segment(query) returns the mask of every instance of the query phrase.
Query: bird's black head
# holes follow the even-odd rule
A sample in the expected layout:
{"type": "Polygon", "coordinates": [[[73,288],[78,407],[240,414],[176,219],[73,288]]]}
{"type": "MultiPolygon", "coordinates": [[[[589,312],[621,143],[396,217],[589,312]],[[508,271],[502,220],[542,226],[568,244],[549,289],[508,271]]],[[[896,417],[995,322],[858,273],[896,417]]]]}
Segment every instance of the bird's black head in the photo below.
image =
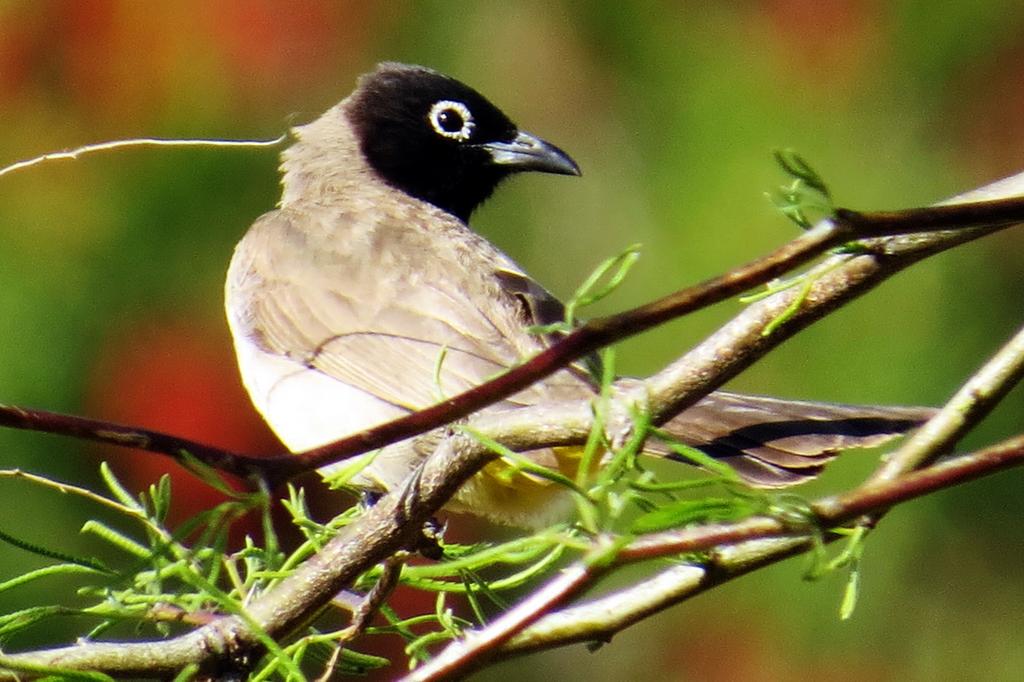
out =
{"type": "Polygon", "coordinates": [[[519,130],[501,111],[475,90],[451,78],[426,68],[385,62],[361,79],[358,87],[349,100],[347,110],[363,153],[371,167],[390,185],[453,214],[466,221],[474,209],[490,195],[501,180],[515,172],[534,171],[578,175],[580,170],[571,158],[555,146],[519,130]]]}

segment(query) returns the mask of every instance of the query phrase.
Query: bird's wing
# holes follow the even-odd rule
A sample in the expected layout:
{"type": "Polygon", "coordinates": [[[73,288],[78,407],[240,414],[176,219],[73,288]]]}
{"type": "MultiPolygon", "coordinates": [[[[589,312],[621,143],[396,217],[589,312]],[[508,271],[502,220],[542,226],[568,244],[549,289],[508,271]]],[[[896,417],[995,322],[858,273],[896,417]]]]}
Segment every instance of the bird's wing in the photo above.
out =
{"type": "MultiPolygon", "coordinates": [[[[934,409],[915,407],[878,407],[790,400],[717,391],[709,395],[664,424],[662,428],[676,440],[699,449],[730,464],[747,482],[760,487],[780,487],[802,482],[818,475],[826,464],[844,449],[878,446],[920,424],[934,414],[934,409]]],[[[655,438],[648,442],[650,452],[669,454],[671,450],[655,438]]]]}
{"type": "MultiPolygon", "coordinates": [[[[463,391],[511,367],[546,345],[544,340],[525,331],[529,325],[541,323],[561,305],[538,285],[532,292],[519,292],[502,282],[511,276],[530,280],[504,262],[457,262],[473,253],[447,254],[448,240],[429,239],[431,235],[374,224],[360,231],[346,230],[350,242],[310,244],[309,221],[360,219],[343,214],[295,213],[280,209],[264,216],[250,229],[237,254],[228,293],[241,304],[238,316],[252,341],[266,352],[285,357],[400,408],[415,411],[463,391]],[[294,223],[301,217],[304,230],[294,223]]],[[[526,391],[513,398],[513,402],[534,402],[526,391]]],[[[311,232],[331,233],[323,224],[311,232]]]]}

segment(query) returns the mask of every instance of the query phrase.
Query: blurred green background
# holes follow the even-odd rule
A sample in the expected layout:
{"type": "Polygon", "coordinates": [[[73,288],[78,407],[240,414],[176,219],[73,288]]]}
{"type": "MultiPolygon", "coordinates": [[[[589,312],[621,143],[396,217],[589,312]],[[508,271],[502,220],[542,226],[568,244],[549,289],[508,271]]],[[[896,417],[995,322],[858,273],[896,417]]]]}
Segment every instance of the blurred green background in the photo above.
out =
{"type": "MultiPolygon", "coordinates": [[[[53,150],[131,136],[269,138],[314,117],[348,93],[356,76],[386,58],[430,65],[477,86],[526,128],[570,151],[584,170],[583,178],[524,177],[511,183],[475,217],[474,224],[556,293],[566,296],[598,261],[638,241],[645,255],[623,288],[593,313],[628,307],[738,264],[793,236],[794,230],[762,196],[782,180],[769,155],[773,147],[794,146],[825,176],[841,206],[891,208],[925,204],[1024,169],[1024,5],[1008,0],[974,2],[759,0],[727,2],[367,2],[210,0],[172,3],[8,0],[0,2],[0,165],[53,150]]],[[[221,311],[222,280],[234,241],[278,199],[275,150],[132,150],[49,164],[0,179],[0,401],[145,425],[252,452],[278,449],[241,392],[221,311]]],[[[577,647],[499,666],[480,679],[862,680],[1019,679],[1024,675],[1024,540],[1019,472],[1011,472],[907,505],[888,517],[866,547],[860,605],[850,622],[839,622],[840,576],[809,585],[800,579],[807,563],[797,559],[744,579],[635,627],[594,654],[577,647]]],[[[736,389],[794,397],[877,403],[938,404],[1023,321],[1024,233],[1019,228],[926,262],[798,337],[732,384],[736,389]]],[[[85,507],[0,479],[0,531],[74,549],[85,507]]],[[[96,461],[116,454],[41,434],[0,431],[0,467],[20,467],[82,483],[96,482],[96,461]]],[[[631,373],[651,373],[740,309],[732,302],[622,344],[619,363],[631,373]]],[[[1018,389],[963,446],[978,446],[1022,430],[1024,394],[1018,389]]],[[[872,457],[853,455],[836,464],[806,495],[852,485],[871,471],[872,457]]],[[[41,562],[21,550],[0,544],[0,582],[41,562]]],[[[156,479],[162,460],[121,457],[121,470],[138,486],[156,479]]],[[[0,613],[32,601],[24,594],[0,602],[0,613]]]]}

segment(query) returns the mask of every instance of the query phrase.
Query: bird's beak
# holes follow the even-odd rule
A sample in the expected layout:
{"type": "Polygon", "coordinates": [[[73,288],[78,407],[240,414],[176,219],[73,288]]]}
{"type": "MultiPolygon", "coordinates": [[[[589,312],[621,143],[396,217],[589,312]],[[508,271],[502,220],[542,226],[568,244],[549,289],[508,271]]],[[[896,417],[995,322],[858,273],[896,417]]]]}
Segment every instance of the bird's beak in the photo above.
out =
{"type": "Polygon", "coordinates": [[[490,154],[494,164],[507,167],[511,171],[537,171],[558,174],[580,176],[581,172],[575,161],[559,148],[537,137],[525,132],[519,132],[511,142],[489,142],[478,145],[490,154]]]}

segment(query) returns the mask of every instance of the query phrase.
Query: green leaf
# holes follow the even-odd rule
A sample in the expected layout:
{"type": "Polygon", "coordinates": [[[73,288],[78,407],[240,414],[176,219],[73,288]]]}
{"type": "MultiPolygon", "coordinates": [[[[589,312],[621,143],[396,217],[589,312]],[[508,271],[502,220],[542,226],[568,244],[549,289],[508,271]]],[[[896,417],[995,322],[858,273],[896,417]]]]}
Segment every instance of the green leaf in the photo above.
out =
{"type": "Polygon", "coordinates": [[[665,493],[677,492],[716,485],[722,481],[717,478],[704,477],[700,478],[665,482],[636,479],[626,483],[629,487],[642,492],[665,493]]]}
{"type": "Polygon", "coordinates": [[[143,559],[147,559],[154,554],[150,549],[130,538],[126,535],[96,520],[87,520],[81,528],[81,532],[86,533],[92,533],[130,554],[143,559]]]}
{"type": "Polygon", "coordinates": [[[30,607],[9,613],[0,615],[0,638],[3,638],[32,626],[41,621],[57,616],[79,615],[83,611],[62,606],[50,605],[30,607]]]}
{"type": "Polygon", "coordinates": [[[188,682],[195,676],[199,669],[199,665],[196,663],[190,663],[184,668],[174,677],[172,682],[188,682]]]}
{"type": "Polygon", "coordinates": [[[198,459],[186,450],[180,450],[178,462],[206,484],[230,498],[236,498],[241,496],[216,469],[198,459]]]}
{"type": "Polygon", "coordinates": [[[632,244],[617,255],[609,258],[598,265],[577,289],[566,303],[566,323],[571,327],[575,322],[575,313],[580,308],[594,304],[611,294],[623,281],[640,257],[641,244],[632,244]]]}
{"type": "Polygon", "coordinates": [[[724,498],[708,498],[699,500],[680,500],[668,503],[651,512],[638,517],[633,523],[631,529],[635,533],[649,533],[701,522],[735,520],[752,512],[751,504],[743,500],[724,498]]]}
{"type": "Polygon", "coordinates": [[[101,476],[112,493],[124,506],[132,509],[137,512],[142,513],[145,511],[138,501],[119,481],[110,468],[108,463],[104,461],[100,465],[100,470],[101,476]]]}
{"type": "Polygon", "coordinates": [[[34,570],[0,583],[0,593],[39,579],[55,575],[88,574],[114,575],[110,570],[77,563],[65,563],[48,566],[34,570]]]}
{"type": "Polygon", "coordinates": [[[651,433],[666,443],[675,455],[689,462],[714,473],[729,482],[742,483],[742,479],[730,466],[699,449],[686,445],[664,430],[651,428],[651,433]]]}
{"type": "Polygon", "coordinates": [[[854,562],[850,568],[849,577],[845,587],[840,607],[840,619],[845,621],[851,617],[855,608],[858,599],[860,578],[859,562],[854,562]]]}
{"type": "Polygon", "coordinates": [[[349,485],[350,480],[371,465],[378,455],[380,454],[381,450],[376,450],[372,452],[363,454],[353,458],[340,465],[336,464],[332,465],[329,471],[325,477],[325,482],[333,489],[343,488],[349,485]]]}
{"type": "Polygon", "coordinates": [[[166,520],[171,504],[171,483],[169,474],[163,474],[156,485],[151,485],[149,491],[154,506],[153,517],[154,521],[159,524],[163,524],[166,520]]]}
{"type": "Polygon", "coordinates": [[[784,172],[802,182],[809,188],[819,193],[824,197],[831,200],[830,190],[820,174],[801,156],[792,148],[774,150],[773,156],[784,172]]]}
{"type": "Polygon", "coordinates": [[[830,191],[821,176],[800,156],[792,150],[776,150],[773,154],[776,161],[783,171],[793,179],[789,185],[784,185],[767,195],[780,212],[803,229],[808,229],[814,222],[807,212],[812,211],[829,216],[833,215],[835,211],[830,191]]]}
{"type": "Polygon", "coordinates": [[[497,454],[511,465],[510,471],[514,474],[524,473],[538,477],[566,487],[584,499],[589,499],[588,494],[571,479],[565,475],[536,463],[520,453],[515,452],[496,441],[473,429],[463,426],[457,428],[497,454]]]}
{"type": "Polygon", "coordinates": [[[341,661],[341,671],[345,673],[355,675],[360,674],[364,674],[375,669],[383,668],[391,664],[390,660],[382,657],[355,651],[346,647],[342,652],[341,661]]]}
{"type": "Polygon", "coordinates": [[[74,556],[61,551],[50,549],[18,538],[0,530],[0,540],[31,553],[68,564],[74,564],[91,570],[109,575],[115,575],[117,573],[96,559],[74,556]]]}

